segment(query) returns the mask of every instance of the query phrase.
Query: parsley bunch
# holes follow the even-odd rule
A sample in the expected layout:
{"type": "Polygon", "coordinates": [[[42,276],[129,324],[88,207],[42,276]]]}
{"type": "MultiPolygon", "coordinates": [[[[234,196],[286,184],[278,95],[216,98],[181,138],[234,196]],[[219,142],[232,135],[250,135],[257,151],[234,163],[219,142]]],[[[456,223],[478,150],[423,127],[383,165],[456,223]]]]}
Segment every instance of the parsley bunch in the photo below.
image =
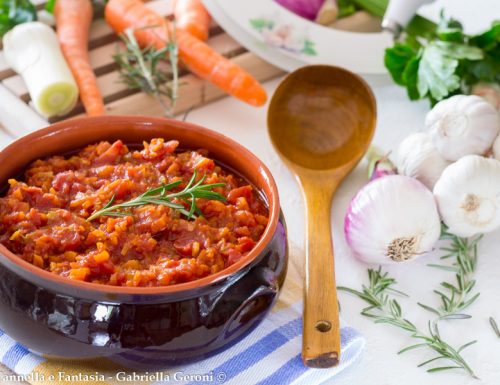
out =
{"type": "Polygon", "coordinates": [[[411,100],[428,98],[432,104],[456,94],[469,93],[471,87],[479,82],[492,83],[500,83],[500,21],[494,22],[491,28],[482,34],[471,36],[464,33],[461,23],[453,19],[446,19],[442,13],[440,22],[435,31],[424,34],[417,34],[413,31],[408,30],[404,40],[396,43],[393,47],[386,50],[384,62],[394,81],[398,84],[407,88],[408,95],[411,100]]]}

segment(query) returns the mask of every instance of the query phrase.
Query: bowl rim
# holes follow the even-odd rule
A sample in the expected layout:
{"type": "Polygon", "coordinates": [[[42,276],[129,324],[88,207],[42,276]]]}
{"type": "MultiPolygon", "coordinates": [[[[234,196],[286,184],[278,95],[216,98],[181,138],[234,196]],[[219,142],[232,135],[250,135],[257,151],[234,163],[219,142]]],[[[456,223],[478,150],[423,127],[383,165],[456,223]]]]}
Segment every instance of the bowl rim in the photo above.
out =
{"type": "MultiPolygon", "coordinates": [[[[217,273],[193,281],[166,286],[146,287],[112,286],[112,285],[72,280],[58,275],[37,267],[21,258],[0,243],[0,259],[5,258],[27,272],[46,280],[69,287],[108,294],[148,295],[178,293],[200,288],[215,284],[224,279],[241,271],[250,264],[263,252],[274,236],[278,225],[280,214],[279,196],[277,186],[270,171],[262,161],[245,147],[234,140],[222,134],[212,130],[195,124],[167,118],[141,115],[111,115],[109,116],[85,117],[66,120],[58,122],[17,139],[0,151],[0,157],[16,148],[22,148],[24,143],[32,140],[55,135],[63,135],[77,129],[82,129],[82,126],[89,123],[102,125],[121,124],[167,125],[173,128],[196,130],[200,135],[219,140],[232,147],[239,155],[255,162],[260,171],[266,175],[264,179],[271,193],[267,198],[269,207],[269,221],[263,234],[255,246],[249,253],[234,264],[217,273]]],[[[93,142],[90,137],[88,142],[82,144],[81,148],[93,142]]]]}

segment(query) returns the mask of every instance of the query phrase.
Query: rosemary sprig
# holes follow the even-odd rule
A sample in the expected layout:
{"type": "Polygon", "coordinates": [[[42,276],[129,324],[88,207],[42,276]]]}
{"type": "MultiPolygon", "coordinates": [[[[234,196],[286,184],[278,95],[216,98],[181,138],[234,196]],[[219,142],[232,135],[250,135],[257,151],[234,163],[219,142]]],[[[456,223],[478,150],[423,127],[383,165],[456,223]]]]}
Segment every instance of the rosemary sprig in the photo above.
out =
{"type": "MultiPolygon", "coordinates": [[[[118,51],[113,57],[119,68],[120,79],[128,88],[133,90],[138,89],[155,98],[169,117],[173,116],[173,112],[178,96],[178,89],[179,85],[178,76],[178,49],[175,36],[175,28],[173,34],[169,38],[164,48],[158,49],[152,47],[148,47],[141,49],[134,35],[135,29],[127,28],[120,37],[124,43],[126,48],[125,52],[118,51]],[[158,65],[168,56],[170,67],[170,72],[163,69],[158,65]]],[[[155,28],[152,26],[146,28],[155,28]]]]}
{"type": "Polygon", "coordinates": [[[462,312],[479,298],[480,293],[473,293],[476,282],[474,275],[477,265],[477,245],[482,236],[479,236],[471,240],[458,237],[450,233],[443,229],[442,235],[442,239],[452,240],[449,246],[441,249],[447,252],[441,259],[456,258],[452,265],[430,264],[429,266],[456,273],[455,274],[456,283],[445,282],[441,282],[439,290],[433,290],[441,298],[441,305],[436,308],[420,303],[418,304],[424,309],[433,313],[439,317],[438,319],[464,319],[472,317],[462,312]]]}
{"type": "Polygon", "coordinates": [[[500,337],[500,331],[498,325],[496,321],[493,317],[490,317],[489,320],[491,326],[494,332],[499,339],[500,337]]]}
{"type": "Polygon", "coordinates": [[[383,323],[392,325],[411,333],[411,336],[419,341],[419,343],[403,348],[397,353],[400,354],[418,348],[426,348],[431,350],[438,355],[418,365],[418,368],[439,360],[446,360],[452,363],[450,365],[433,367],[426,370],[429,372],[435,372],[456,369],[461,369],[465,371],[474,378],[477,378],[473,371],[464,359],[460,352],[477,341],[472,341],[461,346],[457,350],[441,338],[436,322],[429,321],[428,326],[428,332],[423,332],[417,329],[415,325],[407,319],[403,317],[402,309],[398,302],[392,298],[391,294],[404,294],[392,288],[396,284],[396,280],[388,276],[388,273],[382,273],[381,268],[377,270],[368,269],[369,282],[368,286],[363,285],[361,291],[345,287],[338,287],[339,290],[345,291],[355,295],[370,305],[362,310],[361,314],[365,316],[373,319],[375,323],[383,323]]]}
{"type": "Polygon", "coordinates": [[[224,187],[225,183],[202,184],[207,176],[203,176],[199,181],[195,183],[197,175],[196,170],[185,188],[180,191],[167,194],[167,192],[172,190],[180,185],[183,181],[178,181],[155,188],[149,190],[129,201],[114,205],[114,195],[111,199],[102,209],[95,212],[86,220],[91,221],[101,216],[118,217],[125,217],[131,214],[126,210],[133,207],[148,205],[163,205],[178,211],[189,219],[196,217],[195,213],[201,216],[201,212],[196,203],[196,199],[201,198],[212,200],[225,201],[226,199],[223,195],[211,190],[216,187],[224,187]],[[185,203],[184,204],[173,202],[175,200],[185,203]],[[185,204],[189,206],[189,210],[187,210],[185,204]]]}

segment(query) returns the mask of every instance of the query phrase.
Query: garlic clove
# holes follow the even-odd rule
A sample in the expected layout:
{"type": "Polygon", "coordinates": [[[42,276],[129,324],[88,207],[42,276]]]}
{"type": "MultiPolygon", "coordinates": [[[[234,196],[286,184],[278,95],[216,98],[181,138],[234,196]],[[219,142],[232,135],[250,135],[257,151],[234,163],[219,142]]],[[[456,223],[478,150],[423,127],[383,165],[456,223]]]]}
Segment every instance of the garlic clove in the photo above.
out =
{"type": "Polygon", "coordinates": [[[427,187],[432,190],[436,182],[445,168],[451,163],[443,158],[434,145],[428,133],[421,132],[412,134],[404,139],[399,146],[396,153],[396,164],[399,174],[415,178],[421,182],[427,187]]]}
{"type": "Polygon", "coordinates": [[[437,150],[447,161],[455,161],[466,155],[476,154],[482,155],[488,152],[500,130],[500,120],[495,108],[482,98],[474,95],[457,95],[439,102],[426,116],[426,127],[437,150]]]}
{"type": "Polygon", "coordinates": [[[500,227],[500,162],[495,159],[486,158],[476,155],[468,155],[447,167],[434,187],[434,193],[443,222],[448,226],[450,232],[461,237],[468,237],[492,231],[500,227]]]}

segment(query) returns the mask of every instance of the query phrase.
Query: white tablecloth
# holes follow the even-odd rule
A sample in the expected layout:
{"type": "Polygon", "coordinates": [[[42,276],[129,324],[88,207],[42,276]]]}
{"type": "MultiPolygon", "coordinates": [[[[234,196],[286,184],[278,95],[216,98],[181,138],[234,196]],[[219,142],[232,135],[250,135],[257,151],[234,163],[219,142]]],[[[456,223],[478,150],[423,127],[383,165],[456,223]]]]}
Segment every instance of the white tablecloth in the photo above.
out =
{"type": "MultiPolygon", "coordinates": [[[[465,350],[464,355],[481,380],[472,380],[460,371],[430,374],[415,365],[434,356],[426,350],[416,350],[397,357],[396,352],[401,348],[414,342],[403,331],[387,325],[376,325],[370,320],[361,316],[359,312],[364,304],[356,298],[340,293],[342,317],[367,337],[367,348],[361,360],[329,383],[337,385],[440,385],[447,383],[455,385],[478,384],[495,385],[500,384],[500,339],[493,334],[488,322],[490,315],[500,321],[500,231],[488,235],[481,241],[479,249],[480,256],[477,274],[477,290],[481,292],[481,296],[468,312],[474,317],[468,320],[450,321],[441,323],[442,336],[457,346],[476,338],[479,342],[465,350]]],[[[255,109],[233,99],[227,98],[191,112],[188,121],[208,127],[235,139],[250,149],[269,166],[278,184],[282,207],[287,221],[290,246],[299,252],[303,249],[304,227],[302,198],[297,183],[275,153],[268,138],[266,127],[266,108],[255,109]]],[[[393,149],[407,135],[422,128],[424,116],[428,108],[427,102],[409,102],[403,89],[390,84],[389,80],[371,79],[378,102],[378,124],[374,143],[387,150],[393,149]]],[[[426,267],[427,263],[436,262],[440,253],[436,252],[411,263],[390,267],[388,272],[399,281],[399,288],[409,294],[411,298],[400,301],[407,316],[421,327],[425,327],[430,314],[418,308],[416,301],[438,306],[438,298],[431,293],[443,279],[453,279],[451,274],[426,267]]],[[[335,244],[337,283],[341,285],[357,288],[366,281],[366,266],[353,259],[344,241],[342,224],[347,205],[352,196],[366,181],[366,165],[362,162],[339,189],[335,197],[332,215],[335,244]]],[[[452,15],[472,21],[467,26],[470,31],[476,32],[490,20],[494,18],[500,19],[500,0],[488,0],[468,1],[462,0],[446,0],[447,5],[456,10],[452,15]]],[[[4,146],[12,139],[4,132],[0,130],[0,147],[4,146]]],[[[271,96],[278,83],[278,79],[265,85],[271,96]]]]}
{"type": "MultiPolygon", "coordinates": [[[[442,335],[458,346],[470,340],[479,339],[478,343],[465,350],[464,355],[480,378],[480,382],[471,379],[458,371],[429,374],[415,365],[434,356],[426,350],[417,350],[397,357],[396,353],[400,348],[415,342],[403,332],[388,325],[376,325],[359,314],[364,303],[350,295],[340,294],[342,317],[352,326],[364,334],[367,340],[367,348],[361,360],[330,382],[336,385],[441,385],[446,381],[455,385],[478,384],[496,385],[500,383],[500,340],[493,333],[487,320],[493,315],[500,323],[500,231],[488,235],[481,241],[479,265],[477,275],[480,299],[469,309],[473,319],[444,322],[441,326],[442,335]]],[[[267,164],[275,178],[279,188],[281,203],[288,226],[288,234],[291,247],[300,253],[303,249],[304,227],[302,197],[296,181],[275,152],[267,135],[266,122],[266,108],[255,109],[229,98],[190,112],[188,121],[216,130],[242,143],[267,164]]],[[[371,81],[378,103],[378,123],[374,143],[387,150],[391,150],[407,135],[422,128],[424,116],[428,108],[427,102],[411,102],[407,100],[404,90],[379,78],[371,81]]],[[[431,291],[444,279],[451,279],[452,275],[429,267],[425,264],[438,261],[439,251],[411,263],[390,267],[388,272],[399,281],[399,288],[411,296],[408,300],[402,299],[400,303],[408,317],[424,329],[429,315],[417,306],[416,301],[438,306],[438,299],[431,291]]],[[[351,257],[343,236],[343,222],[345,211],[352,196],[366,181],[366,163],[362,162],[347,178],[336,193],[332,214],[336,261],[337,284],[357,288],[366,281],[366,270],[368,266],[358,262],[351,257]]],[[[270,96],[279,82],[278,79],[265,84],[270,96]]],[[[0,130],[0,146],[4,146],[12,139],[0,130]]]]}
{"type": "MultiPolygon", "coordinates": [[[[457,371],[429,374],[415,365],[434,356],[429,351],[417,350],[397,357],[396,352],[401,348],[414,342],[403,332],[388,325],[376,325],[359,314],[363,303],[356,298],[340,293],[342,317],[367,337],[367,348],[361,360],[331,382],[336,385],[441,385],[446,381],[458,385],[478,383],[492,385],[500,383],[500,340],[493,333],[488,322],[488,317],[493,316],[500,322],[500,238],[500,232],[496,232],[485,237],[480,244],[480,257],[477,275],[480,298],[470,309],[473,319],[444,322],[441,326],[442,335],[458,346],[470,340],[479,339],[478,343],[465,350],[464,355],[481,379],[480,383],[457,371]]],[[[239,141],[264,161],[271,170],[278,184],[282,207],[287,221],[289,240],[292,248],[303,250],[304,226],[302,197],[297,183],[274,151],[268,137],[266,127],[266,108],[256,110],[233,100],[226,99],[191,113],[188,120],[216,130],[239,141]]],[[[407,135],[422,128],[424,116],[428,108],[427,102],[412,103],[408,101],[403,89],[376,81],[379,85],[374,88],[378,103],[378,124],[374,143],[390,151],[407,135]]],[[[416,301],[438,306],[438,298],[431,293],[443,279],[451,279],[453,275],[425,266],[431,262],[436,262],[440,253],[436,252],[412,263],[389,267],[389,271],[400,283],[399,287],[410,295],[409,299],[400,301],[407,316],[424,329],[429,315],[417,306],[416,301]]],[[[334,228],[337,284],[358,288],[366,280],[366,265],[359,263],[351,257],[343,236],[343,219],[349,201],[353,195],[366,181],[366,163],[361,163],[340,188],[334,199],[332,217],[334,228]]],[[[276,88],[277,80],[265,85],[270,93],[276,88]]]]}

